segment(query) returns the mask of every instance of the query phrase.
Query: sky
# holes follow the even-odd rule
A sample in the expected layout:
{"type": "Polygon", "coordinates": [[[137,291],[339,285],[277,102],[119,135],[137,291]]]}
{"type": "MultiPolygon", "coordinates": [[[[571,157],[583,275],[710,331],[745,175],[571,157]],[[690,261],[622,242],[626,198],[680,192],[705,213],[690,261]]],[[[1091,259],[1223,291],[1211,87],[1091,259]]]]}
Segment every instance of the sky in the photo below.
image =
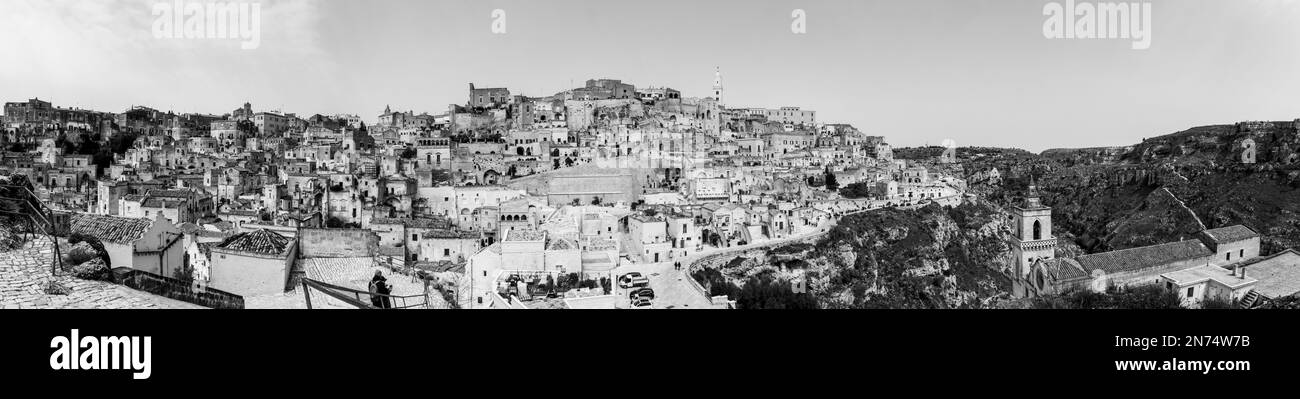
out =
{"type": "Polygon", "coordinates": [[[179,112],[226,113],[250,101],[255,111],[274,110],[302,115],[350,113],[372,123],[385,107],[435,114],[467,101],[468,82],[481,87],[509,87],[514,94],[547,96],[595,78],[616,78],[638,86],[668,86],[695,97],[710,96],[715,68],[722,68],[726,105],[733,108],[794,106],[816,110],[819,122],[848,123],[899,146],[938,145],[947,138],[962,146],[1016,147],[1036,151],[1052,148],[1126,145],[1196,126],[1251,120],[1289,120],[1300,118],[1300,5],[1300,0],[1198,0],[1152,1],[1151,46],[1145,50],[1132,50],[1132,39],[1049,39],[1044,36],[1044,0],[929,0],[857,1],[748,0],[635,1],[609,0],[456,1],[424,0],[261,0],[260,46],[245,51],[235,39],[156,38],[154,7],[175,1],[131,0],[0,0],[0,35],[7,47],[0,67],[0,101],[23,101],[34,96],[61,106],[120,112],[135,104],[179,112]],[[791,33],[794,9],[805,11],[806,34],[791,33]],[[505,33],[492,33],[496,8],[505,12],[505,33]]]}

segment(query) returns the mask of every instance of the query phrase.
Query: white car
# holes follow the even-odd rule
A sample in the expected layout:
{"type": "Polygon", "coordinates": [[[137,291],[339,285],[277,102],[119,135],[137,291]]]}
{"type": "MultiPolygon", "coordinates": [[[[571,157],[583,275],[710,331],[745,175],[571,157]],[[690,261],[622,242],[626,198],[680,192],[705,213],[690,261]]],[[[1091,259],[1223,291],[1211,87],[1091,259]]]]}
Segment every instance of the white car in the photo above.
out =
{"type": "Polygon", "coordinates": [[[649,279],[637,272],[634,272],[625,274],[619,278],[619,287],[627,289],[630,288],[640,288],[649,286],[649,279]]]}

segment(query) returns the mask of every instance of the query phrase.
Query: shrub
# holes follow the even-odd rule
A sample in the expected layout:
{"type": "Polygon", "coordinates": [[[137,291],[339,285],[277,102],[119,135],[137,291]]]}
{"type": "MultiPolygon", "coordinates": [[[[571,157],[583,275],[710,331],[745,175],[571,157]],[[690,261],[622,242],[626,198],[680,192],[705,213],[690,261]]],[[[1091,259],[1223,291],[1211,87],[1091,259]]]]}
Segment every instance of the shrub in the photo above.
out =
{"type": "Polygon", "coordinates": [[[1238,302],[1236,299],[1232,299],[1215,297],[1209,297],[1202,301],[1200,305],[1201,309],[1238,309],[1238,302]]]}
{"type": "Polygon", "coordinates": [[[68,243],[75,246],[80,243],[86,243],[96,251],[106,267],[111,269],[112,265],[109,255],[101,241],[96,237],[87,235],[80,233],[72,233],[68,238],[68,243]]]}
{"type": "Polygon", "coordinates": [[[93,259],[100,257],[100,253],[94,249],[91,245],[85,242],[79,242],[67,251],[64,260],[67,266],[72,266],[79,265],[93,259]]]}

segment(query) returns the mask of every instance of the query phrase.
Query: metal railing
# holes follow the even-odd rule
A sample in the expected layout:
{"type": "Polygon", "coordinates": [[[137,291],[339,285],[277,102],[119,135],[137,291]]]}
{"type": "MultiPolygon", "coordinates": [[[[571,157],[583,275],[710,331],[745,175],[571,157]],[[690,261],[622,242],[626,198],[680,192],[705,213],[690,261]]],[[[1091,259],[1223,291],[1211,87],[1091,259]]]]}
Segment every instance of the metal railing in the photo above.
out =
{"type": "Polygon", "coordinates": [[[329,296],[361,309],[381,309],[370,302],[373,297],[385,298],[392,304],[391,309],[429,308],[428,293],[428,285],[426,284],[424,294],[402,296],[386,294],[381,294],[339,286],[306,278],[302,278],[302,283],[304,296],[308,309],[313,309],[310,289],[313,288],[329,296]],[[409,302],[419,297],[421,302],[413,304],[409,302]]]}

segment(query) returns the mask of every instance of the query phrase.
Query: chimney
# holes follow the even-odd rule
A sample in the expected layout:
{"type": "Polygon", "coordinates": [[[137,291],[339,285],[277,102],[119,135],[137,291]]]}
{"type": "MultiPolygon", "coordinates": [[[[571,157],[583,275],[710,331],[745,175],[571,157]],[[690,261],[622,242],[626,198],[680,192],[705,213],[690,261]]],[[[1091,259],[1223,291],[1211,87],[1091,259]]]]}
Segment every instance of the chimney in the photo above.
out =
{"type": "Polygon", "coordinates": [[[1240,271],[1240,278],[1243,279],[1247,279],[1246,268],[1245,266],[1241,266],[1239,267],[1240,271]]]}

